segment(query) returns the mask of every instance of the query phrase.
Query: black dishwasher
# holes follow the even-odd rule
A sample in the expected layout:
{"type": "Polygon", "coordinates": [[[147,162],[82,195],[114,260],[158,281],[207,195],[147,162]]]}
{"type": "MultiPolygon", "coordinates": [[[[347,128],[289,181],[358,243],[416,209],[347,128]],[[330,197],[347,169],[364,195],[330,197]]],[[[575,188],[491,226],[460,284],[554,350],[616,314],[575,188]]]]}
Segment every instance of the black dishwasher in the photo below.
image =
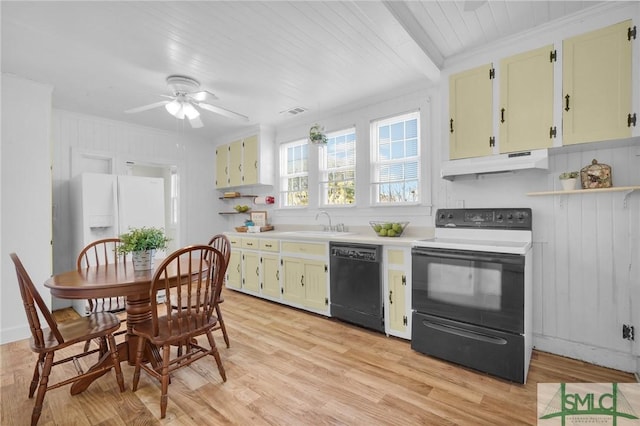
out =
{"type": "Polygon", "coordinates": [[[330,316],[377,331],[384,332],[384,314],[382,280],[382,246],[365,244],[330,242],[330,316]]]}

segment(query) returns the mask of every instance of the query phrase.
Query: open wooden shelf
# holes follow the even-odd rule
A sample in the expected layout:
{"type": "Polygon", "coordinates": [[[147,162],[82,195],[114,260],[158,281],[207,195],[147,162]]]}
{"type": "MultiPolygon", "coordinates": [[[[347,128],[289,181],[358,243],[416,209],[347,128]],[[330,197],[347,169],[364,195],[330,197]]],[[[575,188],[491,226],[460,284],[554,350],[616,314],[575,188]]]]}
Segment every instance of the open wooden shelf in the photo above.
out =
{"type": "Polygon", "coordinates": [[[582,189],[551,191],[533,192],[527,193],[528,196],[557,195],[580,194],[590,193],[607,192],[626,191],[630,193],[636,190],[640,190],[640,185],[637,186],[625,186],[605,188],[582,189]]]}

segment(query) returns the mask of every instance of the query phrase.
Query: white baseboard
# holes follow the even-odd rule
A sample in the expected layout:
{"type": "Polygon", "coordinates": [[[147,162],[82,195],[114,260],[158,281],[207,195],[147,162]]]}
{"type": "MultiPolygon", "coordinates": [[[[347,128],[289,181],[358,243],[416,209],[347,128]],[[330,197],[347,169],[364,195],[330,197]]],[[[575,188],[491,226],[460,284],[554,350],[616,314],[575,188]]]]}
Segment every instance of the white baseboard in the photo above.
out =
{"type": "Polygon", "coordinates": [[[562,339],[538,335],[534,334],[533,339],[534,348],[543,351],[583,361],[597,365],[622,371],[632,373],[636,373],[636,362],[635,357],[631,354],[569,341],[562,339]]]}
{"type": "Polygon", "coordinates": [[[31,337],[31,332],[29,326],[22,326],[5,329],[0,330],[0,344],[3,344],[25,339],[31,337]]]}

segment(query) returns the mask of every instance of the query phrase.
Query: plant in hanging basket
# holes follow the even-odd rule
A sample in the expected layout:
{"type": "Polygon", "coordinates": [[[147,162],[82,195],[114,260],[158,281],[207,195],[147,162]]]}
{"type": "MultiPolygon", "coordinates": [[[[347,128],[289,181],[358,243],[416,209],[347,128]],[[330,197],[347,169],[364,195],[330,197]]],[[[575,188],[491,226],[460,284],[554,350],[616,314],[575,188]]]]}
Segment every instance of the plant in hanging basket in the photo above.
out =
{"type": "Polygon", "coordinates": [[[310,129],[309,136],[310,142],[313,144],[327,144],[327,137],[324,131],[324,127],[318,124],[314,124],[310,129]]]}
{"type": "Polygon", "coordinates": [[[167,248],[167,244],[170,240],[165,234],[163,229],[151,227],[143,227],[139,228],[130,228],[127,233],[120,235],[122,243],[118,248],[118,253],[125,254],[132,252],[137,252],[151,250],[161,250],[167,248]]]}

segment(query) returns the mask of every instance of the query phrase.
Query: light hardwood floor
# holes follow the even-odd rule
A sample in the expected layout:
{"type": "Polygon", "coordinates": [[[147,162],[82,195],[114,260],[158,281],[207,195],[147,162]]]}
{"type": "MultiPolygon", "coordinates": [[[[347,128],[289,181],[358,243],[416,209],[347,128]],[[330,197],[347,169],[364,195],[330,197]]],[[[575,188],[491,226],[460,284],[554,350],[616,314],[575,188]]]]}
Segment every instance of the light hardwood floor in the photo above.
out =
{"type": "MultiPolygon", "coordinates": [[[[635,382],[633,375],[553,355],[534,351],[527,385],[515,384],[417,353],[405,341],[231,291],[225,291],[225,302],[222,307],[231,341],[231,348],[227,349],[220,333],[215,337],[229,380],[223,384],[213,359],[204,359],[176,372],[169,387],[169,400],[166,420],[159,421],[159,384],[143,372],[137,393],[131,391],[133,368],[122,363],[127,390],[120,394],[113,374],[102,376],[85,393],[70,397],[69,386],[48,392],[39,425],[220,425],[496,425],[536,424],[536,387],[538,383],[575,382],[635,382]]],[[[1,425],[28,425],[34,403],[26,396],[35,358],[26,340],[0,346],[1,378],[1,425]]]]}

